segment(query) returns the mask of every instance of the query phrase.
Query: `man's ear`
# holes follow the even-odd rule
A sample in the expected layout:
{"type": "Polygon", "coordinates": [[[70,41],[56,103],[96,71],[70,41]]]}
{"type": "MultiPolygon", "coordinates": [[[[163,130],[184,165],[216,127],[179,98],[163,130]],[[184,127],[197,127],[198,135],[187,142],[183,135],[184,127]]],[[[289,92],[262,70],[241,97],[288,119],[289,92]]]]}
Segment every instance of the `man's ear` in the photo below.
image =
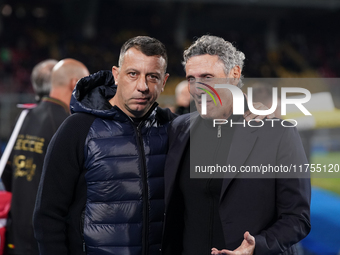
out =
{"type": "Polygon", "coordinates": [[[237,79],[239,79],[241,76],[241,69],[240,67],[236,65],[237,66],[235,66],[231,69],[230,74],[232,77],[232,78],[237,79]]]}
{"type": "Polygon", "coordinates": [[[114,77],[115,83],[117,85],[118,85],[119,71],[120,71],[119,67],[113,66],[112,69],[112,73],[114,77]]]}
{"type": "Polygon", "coordinates": [[[168,78],[170,75],[169,73],[166,73],[163,81],[162,88],[162,93],[164,90],[164,88],[168,78]]]}
{"type": "Polygon", "coordinates": [[[71,91],[73,91],[78,81],[78,79],[77,78],[73,78],[70,80],[69,87],[71,91]]]}

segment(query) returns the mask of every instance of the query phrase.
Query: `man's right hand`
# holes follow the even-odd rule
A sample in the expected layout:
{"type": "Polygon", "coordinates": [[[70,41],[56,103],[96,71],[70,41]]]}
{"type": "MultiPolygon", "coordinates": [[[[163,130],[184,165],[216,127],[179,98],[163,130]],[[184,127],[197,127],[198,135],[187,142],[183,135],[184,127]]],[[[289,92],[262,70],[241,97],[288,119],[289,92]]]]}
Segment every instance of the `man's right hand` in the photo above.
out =
{"type": "Polygon", "coordinates": [[[214,255],[222,254],[233,255],[252,255],[254,251],[255,247],[255,239],[248,231],[244,233],[244,239],[240,246],[238,248],[233,251],[228,250],[224,249],[223,250],[219,250],[215,248],[212,248],[212,250],[211,254],[214,255]]]}

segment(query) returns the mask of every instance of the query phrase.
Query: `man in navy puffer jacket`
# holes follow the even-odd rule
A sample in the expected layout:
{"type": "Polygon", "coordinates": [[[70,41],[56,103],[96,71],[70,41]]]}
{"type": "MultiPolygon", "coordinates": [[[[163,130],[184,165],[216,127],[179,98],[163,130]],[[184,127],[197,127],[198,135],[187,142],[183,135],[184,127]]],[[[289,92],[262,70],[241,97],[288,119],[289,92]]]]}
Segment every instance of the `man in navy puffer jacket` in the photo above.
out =
{"type": "Polygon", "coordinates": [[[45,160],[42,177],[39,188],[34,216],[35,236],[38,242],[41,255],[86,254],[104,255],[108,254],[137,255],[159,254],[162,233],[163,207],[163,172],[167,149],[167,125],[174,116],[170,111],[159,108],[155,101],[163,89],[169,75],[166,73],[167,57],[164,45],[156,39],[144,36],[140,36],[131,39],[122,46],[119,61],[119,67],[113,67],[112,71],[102,71],[79,80],[71,100],[71,110],[73,114],[63,123],[51,141],[45,160]]]}

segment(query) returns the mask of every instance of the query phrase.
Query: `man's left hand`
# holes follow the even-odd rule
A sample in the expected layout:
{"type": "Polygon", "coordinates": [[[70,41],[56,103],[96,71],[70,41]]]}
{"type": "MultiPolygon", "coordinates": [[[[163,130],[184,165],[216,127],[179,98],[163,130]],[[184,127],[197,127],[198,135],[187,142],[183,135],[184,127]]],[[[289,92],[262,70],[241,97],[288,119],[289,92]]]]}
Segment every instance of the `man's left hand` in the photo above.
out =
{"type": "Polygon", "coordinates": [[[233,251],[228,250],[224,249],[223,250],[219,250],[215,248],[212,248],[212,250],[211,254],[214,255],[222,254],[233,255],[252,255],[254,251],[255,247],[255,239],[248,231],[244,233],[244,239],[240,246],[238,248],[233,251]]]}

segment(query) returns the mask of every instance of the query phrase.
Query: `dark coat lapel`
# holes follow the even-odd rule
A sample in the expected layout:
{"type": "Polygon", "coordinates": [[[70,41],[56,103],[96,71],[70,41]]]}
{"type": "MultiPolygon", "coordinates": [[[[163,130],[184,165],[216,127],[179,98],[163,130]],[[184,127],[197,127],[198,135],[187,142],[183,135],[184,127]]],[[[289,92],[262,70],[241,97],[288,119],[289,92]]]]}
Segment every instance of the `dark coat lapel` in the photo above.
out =
{"type": "MultiPolygon", "coordinates": [[[[258,128],[252,128],[247,125],[244,127],[238,126],[235,131],[227,160],[227,165],[236,166],[236,169],[239,170],[246,160],[251,152],[253,148],[257,138],[257,132],[258,128]]],[[[220,200],[222,200],[225,193],[230,183],[237,173],[237,171],[234,173],[228,173],[227,178],[224,178],[222,186],[220,200]]]]}
{"type": "Polygon", "coordinates": [[[198,112],[194,112],[187,117],[183,122],[179,124],[178,130],[172,135],[172,139],[175,139],[175,141],[170,141],[169,153],[167,157],[166,166],[166,170],[164,174],[165,182],[165,197],[166,201],[165,202],[167,206],[170,196],[173,190],[175,180],[179,169],[180,163],[184,153],[184,151],[189,141],[191,127],[192,129],[198,121],[198,116],[199,116],[198,112]]]}

